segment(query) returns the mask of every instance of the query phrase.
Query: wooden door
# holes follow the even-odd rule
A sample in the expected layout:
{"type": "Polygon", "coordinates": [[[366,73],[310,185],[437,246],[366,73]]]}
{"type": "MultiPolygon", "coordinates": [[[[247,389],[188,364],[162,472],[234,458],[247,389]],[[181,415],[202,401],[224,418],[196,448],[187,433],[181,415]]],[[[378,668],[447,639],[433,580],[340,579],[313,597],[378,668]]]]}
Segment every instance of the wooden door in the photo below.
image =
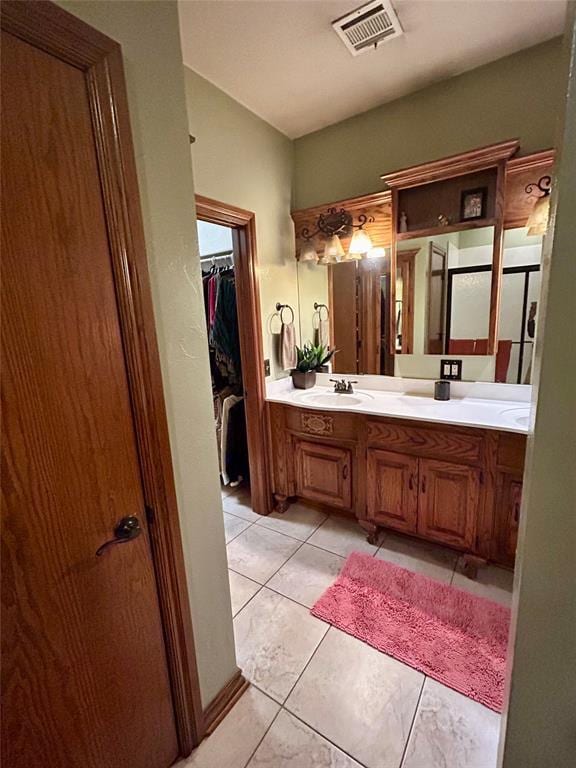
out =
{"type": "Polygon", "coordinates": [[[494,543],[495,549],[493,556],[496,561],[503,564],[513,566],[514,564],[517,544],[522,492],[522,477],[511,473],[503,472],[498,473],[495,503],[495,528],[494,543]]]}
{"type": "Polygon", "coordinates": [[[334,373],[341,373],[354,374],[358,372],[358,334],[357,261],[351,261],[328,267],[329,275],[331,331],[331,343],[338,351],[332,359],[332,369],[334,373]]]}
{"type": "Polygon", "coordinates": [[[415,292],[415,259],[419,249],[412,249],[407,251],[397,251],[396,286],[396,301],[397,317],[400,310],[401,322],[401,347],[398,351],[403,354],[413,354],[415,292]],[[400,300],[399,282],[402,287],[400,300]]]}
{"type": "Polygon", "coordinates": [[[479,499],[479,471],[470,467],[436,460],[419,459],[419,475],[420,483],[418,509],[418,532],[425,537],[458,548],[468,549],[473,546],[475,535],[475,523],[479,499]]]}
{"type": "Polygon", "coordinates": [[[382,295],[381,282],[389,267],[387,258],[372,258],[358,262],[359,279],[360,277],[358,306],[359,318],[358,324],[359,330],[359,363],[358,372],[364,374],[381,374],[382,363],[381,356],[382,332],[381,322],[382,318],[382,295]]]}
{"type": "Polygon", "coordinates": [[[412,456],[376,449],[368,449],[367,482],[367,504],[368,518],[377,523],[405,532],[417,532],[418,484],[418,459],[412,456]]]}
{"type": "Polygon", "coordinates": [[[296,485],[297,495],[310,500],[345,509],[350,509],[352,501],[352,457],[351,450],[333,445],[303,440],[296,440],[296,485]]]}
{"type": "Polygon", "coordinates": [[[2,684],[3,692],[2,755],[6,768],[65,768],[165,768],[178,756],[178,746],[158,596],[149,539],[127,371],[103,192],[85,72],[67,62],[77,49],[71,47],[62,59],[4,31],[2,35],[2,401],[3,405],[2,650],[2,684]],[[113,546],[97,556],[98,547],[112,538],[116,524],[127,515],[137,518],[143,533],[135,538],[113,546]]]}

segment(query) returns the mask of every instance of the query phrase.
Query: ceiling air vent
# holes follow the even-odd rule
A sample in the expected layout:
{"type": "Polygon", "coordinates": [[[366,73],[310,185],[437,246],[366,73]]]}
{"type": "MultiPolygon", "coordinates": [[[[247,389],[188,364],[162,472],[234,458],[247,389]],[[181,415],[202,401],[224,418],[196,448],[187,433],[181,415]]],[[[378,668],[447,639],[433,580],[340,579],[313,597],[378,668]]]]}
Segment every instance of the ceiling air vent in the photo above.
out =
{"type": "Polygon", "coordinates": [[[355,56],[376,48],[380,43],[403,34],[398,18],[389,0],[374,0],[339,18],[332,23],[333,28],[351,53],[355,56]]]}

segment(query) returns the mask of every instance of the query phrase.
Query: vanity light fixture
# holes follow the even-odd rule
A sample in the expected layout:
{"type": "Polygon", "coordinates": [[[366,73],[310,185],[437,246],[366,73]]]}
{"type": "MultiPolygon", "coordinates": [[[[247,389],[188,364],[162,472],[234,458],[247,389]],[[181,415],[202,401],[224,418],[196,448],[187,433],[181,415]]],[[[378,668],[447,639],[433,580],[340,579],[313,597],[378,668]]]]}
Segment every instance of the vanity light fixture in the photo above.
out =
{"type": "Polygon", "coordinates": [[[353,233],[349,247],[348,256],[351,259],[357,259],[366,258],[367,254],[372,250],[373,245],[369,235],[363,228],[368,221],[374,221],[373,217],[368,218],[363,213],[359,218],[359,223],[355,232],[353,233]]]}
{"type": "Polygon", "coordinates": [[[340,239],[337,234],[334,234],[328,238],[325,245],[323,257],[320,261],[324,264],[330,264],[340,262],[345,253],[340,239]]]}
{"type": "Polygon", "coordinates": [[[311,261],[318,262],[318,256],[313,242],[309,239],[306,239],[300,251],[298,260],[302,262],[311,261]]]}
{"type": "Polygon", "coordinates": [[[550,206],[551,176],[545,174],[536,182],[532,182],[525,187],[525,192],[530,195],[537,191],[541,193],[536,202],[529,216],[527,223],[528,231],[527,235],[543,235],[547,233],[550,206]]]}
{"type": "Polygon", "coordinates": [[[318,264],[333,264],[342,261],[354,260],[365,257],[372,248],[372,242],[367,232],[363,229],[366,224],[375,220],[361,213],[358,218],[358,223],[354,223],[353,216],[343,208],[330,207],[318,216],[315,230],[311,232],[306,226],[300,233],[300,237],[304,242],[300,255],[300,261],[312,260],[312,240],[318,235],[323,235],[326,239],[323,255],[318,258],[318,264]],[[341,236],[348,237],[352,236],[348,253],[344,251],[341,240],[341,236]]]}

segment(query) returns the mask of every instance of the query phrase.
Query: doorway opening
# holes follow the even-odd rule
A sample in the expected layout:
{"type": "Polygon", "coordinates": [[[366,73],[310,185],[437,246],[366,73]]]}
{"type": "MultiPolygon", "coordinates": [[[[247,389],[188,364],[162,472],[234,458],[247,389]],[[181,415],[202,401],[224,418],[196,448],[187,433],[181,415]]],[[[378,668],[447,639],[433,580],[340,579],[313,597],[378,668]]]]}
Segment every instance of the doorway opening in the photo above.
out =
{"type": "Polygon", "coordinates": [[[256,277],[256,246],[254,213],[196,195],[199,244],[214,402],[214,410],[220,467],[220,477],[223,487],[228,490],[236,488],[249,495],[252,509],[259,514],[266,515],[272,510],[268,468],[268,436],[265,418],[265,393],[259,293],[256,277]]]}

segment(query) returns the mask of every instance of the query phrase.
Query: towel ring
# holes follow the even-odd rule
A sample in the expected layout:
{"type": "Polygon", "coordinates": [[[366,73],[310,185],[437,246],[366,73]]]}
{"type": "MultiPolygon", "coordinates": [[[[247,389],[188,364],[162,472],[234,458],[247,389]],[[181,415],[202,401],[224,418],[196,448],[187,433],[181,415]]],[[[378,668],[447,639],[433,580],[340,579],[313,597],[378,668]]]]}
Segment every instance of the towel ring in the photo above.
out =
{"type": "Polygon", "coordinates": [[[314,302],[314,308],[319,314],[319,319],[322,320],[321,311],[323,307],[326,311],[326,316],[325,320],[329,320],[329,310],[327,306],[327,305],[314,302]]]}
{"type": "Polygon", "coordinates": [[[294,322],[295,316],[294,311],[289,304],[282,304],[278,302],[276,305],[276,309],[280,314],[280,319],[283,324],[290,324],[294,322]],[[288,309],[291,313],[291,320],[287,323],[283,320],[283,310],[288,309]]]}

